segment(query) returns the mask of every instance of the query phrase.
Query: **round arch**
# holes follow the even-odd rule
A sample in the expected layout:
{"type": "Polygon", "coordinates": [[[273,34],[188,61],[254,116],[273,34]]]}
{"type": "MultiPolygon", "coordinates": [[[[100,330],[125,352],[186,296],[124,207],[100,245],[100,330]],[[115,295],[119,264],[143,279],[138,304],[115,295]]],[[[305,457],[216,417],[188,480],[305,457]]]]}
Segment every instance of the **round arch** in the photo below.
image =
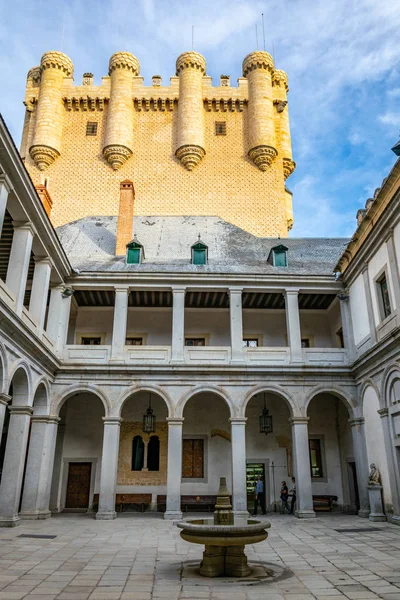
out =
{"type": "Polygon", "coordinates": [[[5,348],[1,342],[0,344],[0,392],[7,393],[8,389],[7,388],[7,383],[8,379],[7,374],[8,367],[7,354],[5,348]]]}
{"type": "Polygon", "coordinates": [[[44,415],[49,414],[50,408],[50,401],[49,403],[50,395],[50,387],[48,382],[45,378],[41,378],[37,383],[36,387],[33,393],[33,406],[35,415],[44,415]]]}
{"type": "Polygon", "coordinates": [[[263,393],[268,393],[276,395],[286,402],[285,403],[289,409],[291,418],[297,414],[300,415],[300,409],[297,403],[294,398],[290,395],[284,392],[279,386],[269,385],[263,385],[261,384],[250,389],[246,394],[242,404],[239,409],[240,413],[239,417],[240,416],[245,417],[246,411],[247,406],[251,399],[258,394],[263,393]]]}
{"type": "Polygon", "coordinates": [[[391,397],[392,389],[396,381],[400,380],[400,368],[398,364],[394,364],[388,366],[385,370],[382,380],[380,399],[381,408],[390,408],[391,404],[391,397]]]}
{"type": "Polygon", "coordinates": [[[26,362],[22,360],[15,363],[9,374],[8,394],[12,383],[13,387],[12,402],[13,406],[32,406],[33,399],[32,394],[32,375],[29,366],[26,362]]]}
{"type": "Polygon", "coordinates": [[[328,394],[332,395],[336,397],[343,402],[347,409],[349,414],[349,418],[353,417],[355,408],[357,407],[357,404],[353,397],[346,392],[342,389],[335,386],[318,386],[317,388],[313,388],[307,396],[305,402],[304,407],[305,415],[307,415],[309,405],[312,400],[317,396],[321,394],[328,394]]]}
{"type": "Polygon", "coordinates": [[[232,403],[226,391],[219,387],[213,386],[201,385],[203,386],[198,386],[188,392],[181,397],[178,402],[176,407],[175,416],[178,418],[182,418],[185,406],[190,399],[196,395],[203,393],[210,393],[214,394],[218,396],[224,400],[228,408],[231,417],[235,417],[235,408],[232,403]]]}
{"type": "MultiPolygon", "coordinates": [[[[363,413],[363,407],[365,394],[368,389],[369,388],[373,388],[379,400],[381,406],[382,403],[381,398],[381,394],[379,388],[379,387],[372,379],[368,378],[369,379],[365,380],[361,386],[359,393],[359,397],[361,406],[361,410],[363,413]]],[[[399,374],[400,376],[400,371],[399,374]]]]}
{"type": "Polygon", "coordinates": [[[173,403],[169,395],[160,386],[149,384],[144,385],[136,385],[132,386],[122,393],[118,400],[117,400],[115,409],[117,413],[116,416],[121,416],[124,404],[134,395],[140,392],[150,392],[158,396],[163,399],[167,407],[168,411],[168,417],[172,417],[174,413],[173,403]]]}
{"type": "Polygon", "coordinates": [[[77,394],[82,393],[91,393],[96,396],[100,399],[103,405],[105,413],[105,417],[110,416],[111,410],[110,404],[108,399],[104,391],[96,386],[90,384],[84,385],[75,384],[77,385],[72,386],[57,396],[52,403],[52,408],[56,416],[59,416],[60,411],[62,407],[68,399],[77,394]]]}

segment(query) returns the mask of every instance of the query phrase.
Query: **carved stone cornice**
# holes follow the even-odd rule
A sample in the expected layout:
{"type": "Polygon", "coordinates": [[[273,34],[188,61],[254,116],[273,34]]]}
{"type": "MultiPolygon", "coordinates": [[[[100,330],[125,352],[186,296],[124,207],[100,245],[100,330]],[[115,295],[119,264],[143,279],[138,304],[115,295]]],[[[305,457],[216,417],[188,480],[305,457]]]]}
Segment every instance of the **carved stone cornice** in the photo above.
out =
{"type": "Polygon", "coordinates": [[[248,73],[256,69],[263,69],[271,72],[272,73],[274,69],[274,65],[272,56],[268,53],[263,51],[257,51],[251,53],[245,57],[242,67],[243,69],[243,76],[247,77],[248,73]]]}
{"type": "Polygon", "coordinates": [[[112,55],[109,62],[109,75],[111,75],[114,70],[119,69],[123,69],[131,71],[133,75],[138,76],[140,72],[140,65],[138,60],[135,56],[130,53],[126,52],[117,52],[112,55]]]}
{"type": "Polygon", "coordinates": [[[282,70],[277,70],[275,69],[273,73],[272,82],[272,86],[284,87],[287,93],[289,91],[288,82],[288,75],[282,70]]]}
{"type": "Polygon", "coordinates": [[[277,150],[270,146],[264,145],[260,145],[253,148],[248,152],[249,157],[258,168],[262,171],[266,171],[269,166],[273,163],[278,154],[277,150]]]}
{"type": "Polygon", "coordinates": [[[34,84],[40,81],[41,77],[41,66],[35,66],[28,71],[27,77],[27,81],[31,80],[34,84]]]}
{"type": "Polygon", "coordinates": [[[189,51],[181,54],[176,61],[176,73],[177,77],[184,69],[190,68],[199,70],[204,76],[206,73],[206,60],[204,56],[199,53],[193,51],[189,51]]]}
{"type": "Polygon", "coordinates": [[[74,71],[74,67],[72,62],[70,58],[65,54],[60,52],[55,51],[51,51],[44,54],[41,59],[41,64],[40,66],[42,71],[45,69],[52,68],[61,70],[66,77],[71,77],[74,71]]]}
{"type": "Polygon", "coordinates": [[[194,167],[198,165],[205,156],[205,151],[202,147],[195,145],[184,145],[176,150],[175,154],[182,164],[188,171],[193,171],[194,167]]]}
{"type": "Polygon", "coordinates": [[[48,146],[44,145],[35,145],[30,148],[29,152],[31,157],[40,171],[44,171],[48,167],[53,164],[60,154],[57,150],[48,146]]]}
{"type": "Polygon", "coordinates": [[[114,170],[118,170],[132,155],[132,151],[125,146],[121,145],[108,145],[103,150],[104,157],[114,170]]]}
{"type": "Polygon", "coordinates": [[[292,174],[296,167],[296,162],[289,158],[283,158],[283,168],[284,178],[285,180],[292,174]]]}

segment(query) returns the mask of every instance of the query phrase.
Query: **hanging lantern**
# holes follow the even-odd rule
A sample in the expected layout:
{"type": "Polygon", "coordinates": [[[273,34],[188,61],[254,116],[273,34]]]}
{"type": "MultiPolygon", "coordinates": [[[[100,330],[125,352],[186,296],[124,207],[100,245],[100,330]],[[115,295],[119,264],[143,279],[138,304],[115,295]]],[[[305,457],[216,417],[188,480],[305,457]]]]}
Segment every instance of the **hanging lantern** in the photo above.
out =
{"type": "Polygon", "coordinates": [[[273,432],[273,427],[272,416],[268,414],[270,413],[266,407],[266,401],[265,392],[264,394],[264,407],[262,413],[259,417],[260,434],[261,433],[265,433],[266,435],[273,432]]]}
{"type": "Polygon", "coordinates": [[[153,414],[153,410],[151,407],[151,394],[150,392],[149,402],[149,406],[146,411],[146,412],[143,416],[143,425],[142,429],[144,433],[152,433],[156,431],[156,416],[157,415],[153,414]]]}

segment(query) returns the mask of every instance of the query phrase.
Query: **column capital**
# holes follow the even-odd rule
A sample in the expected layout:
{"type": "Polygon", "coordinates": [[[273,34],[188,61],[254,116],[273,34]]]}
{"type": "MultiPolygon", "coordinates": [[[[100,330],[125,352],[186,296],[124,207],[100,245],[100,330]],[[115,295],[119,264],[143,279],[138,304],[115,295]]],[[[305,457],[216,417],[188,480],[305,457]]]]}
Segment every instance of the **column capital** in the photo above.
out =
{"type": "Polygon", "coordinates": [[[35,264],[46,264],[50,266],[51,267],[53,267],[53,263],[52,259],[48,256],[47,256],[42,255],[42,256],[33,256],[35,264]]]}
{"type": "Polygon", "coordinates": [[[16,414],[22,414],[31,416],[33,413],[33,407],[29,406],[15,406],[11,405],[9,408],[10,412],[11,415],[16,414]]]}
{"type": "Polygon", "coordinates": [[[114,288],[115,293],[119,292],[121,293],[123,292],[127,294],[129,291],[129,287],[131,286],[125,285],[115,285],[114,288]]]}
{"type": "Polygon", "coordinates": [[[32,423],[39,423],[54,424],[58,424],[61,419],[61,418],[55,415],[32,415],[32,423]]]}
{"type": "Polygon", "coordinates": [[[229,421],[232,425],[245,425],[247,421],[247,417],[231,417],[230,416],[229,421]]]}
{"type": "Polygon", "coordinates": [[[348,301],[350,297],[347,291],[348,290],[344,291],[338,294],[337,295],[338,299],[342,302],[344,302],[348,301]]]}
{"type": "Polygon", "coordinates": [[[0,404],[7,405],[8,403],[12,398],[13,397],[5,393],[0,392],[0,404]]]}
{"type": "Polygon", "coordinates": [[[238,294],[242,294],[244,288],[239,286],[230,286],[228,289],[230,295],[237,293],[238,294]]]}
{"type": "Polygon", "coordinates": [[[171,286],[171,290],[173,294],[185,294],[187,289],[186,286],[171,286]]]}
{"type": "Polygon", "coordinates": [[[169,425],[183,425],[184,419],[183,417],[167,417],[166,420],[168,424],[169,425]]]}
{"type": "Polygon", "coordinates": [[[120,425],[123,420],[121,417],[115,416],[105,416],[107,417],[102,417],[102,418],[104,425],[110,425],[115,424],[120,425]]]}
{"type": "Polygon", "coordinates": [[[381,418],[388,416],[389,412],[389,409],[385,407],[386,408],[380,409],[377,411],[381,418]]]}
{"type": "Polygon", "coordinates": [[[14,228],[22,231],[24,230],[29,231],[32,235],[36,235],[36,230],[33,224],[29,221],[12,221],[12,224],[14,228]]]}
{"type": "Polygon", "coordinates": [[[4,173],[0,175],[0,186],[2,186],[3,185],[6,189],[8,193],[12,192],[13,191],[13,187],[10,178],[4,173]]]}
{"type": "Polygon", "coordinates": [[[384,242],[387,243],[389,241],[393,240],[394,233],[394,229],[392,228],[390,228],[384,237],[384,242]]]}
{"type": "Polygon", "coordinates": [[[300,289],[298,288],[292,287],[288,287],[290,288],[285,288],[283,293],[285,296],[290,295],[294,295],[298,296],[300,289]]]}
{"type": "Polygon", "coordinates": [[[365,418],[363,417],[356,417],[348,420],[349,423],[351,427],[354,427],[359,425],[363,425],[365,422],[365,418]]]}
{"type": "Polygon", "coordinates": [[[289,418],[289,422],[292,426],[298,424],[308,424],[308,423],[310,419],[309,417],[299,416],[294,416],[296,417],[291,417],[289,418]]]}

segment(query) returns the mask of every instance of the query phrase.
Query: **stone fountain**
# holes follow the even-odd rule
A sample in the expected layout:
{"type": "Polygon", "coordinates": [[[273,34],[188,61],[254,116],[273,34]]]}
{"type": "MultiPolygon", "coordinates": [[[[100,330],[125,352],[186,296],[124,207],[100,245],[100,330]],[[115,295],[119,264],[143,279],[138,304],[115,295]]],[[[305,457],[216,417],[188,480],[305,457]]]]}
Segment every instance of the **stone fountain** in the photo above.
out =
{"type": "Polygon", "coordinates": [[[180,536],[187,542],[199,544],[203,544],[205,548],[200,568],[200,574],[206,577],[230,576],[239,577],[247,577],[251,572],[244,549],[246,544],[254,544],[265,540],[268,536],[267,530],[271,526],[269,522],[237,517],[233,512],[225,477],[221,477],[215,510],[213,519],[197,519],[178,522],[177,526],[182,529],[180,536]]]}

